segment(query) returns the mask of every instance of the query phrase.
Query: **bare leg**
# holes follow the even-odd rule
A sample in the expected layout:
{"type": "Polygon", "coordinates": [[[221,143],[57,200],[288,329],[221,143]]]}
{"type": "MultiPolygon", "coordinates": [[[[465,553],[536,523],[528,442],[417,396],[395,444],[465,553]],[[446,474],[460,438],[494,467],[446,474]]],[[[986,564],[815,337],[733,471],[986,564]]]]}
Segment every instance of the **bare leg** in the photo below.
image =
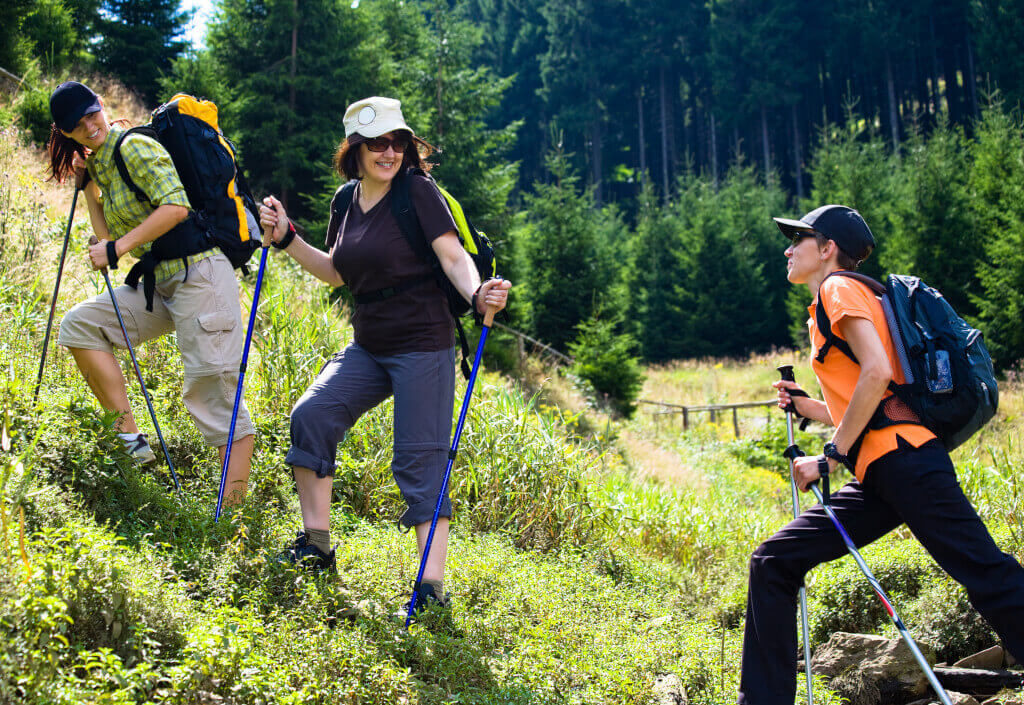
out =
{"type": "Polygon", "coordinates": [[[120,412],[121,415],[115,423],[115,430],[128,433],[137,433],[139,430],[133,417],[127,394],[125,377],[119,363],[112,353],[100,350],[68,348],[85,380],[102,407],[107,410],[120,412]]]}
{"type": "MultiPolygon", "coordinates": [[[[449,531],[449,518],[439,516],[423,576],[423,580],[443,581],[445,565],[447,556],[449,531]]],[[[430,529],[430,521],[415,526],[419,555],[422,556],[430,529]]]]}
{"type": "MultiPolygon", "coordinates": [[[[228,507],[235,506],[242,503],[247,493],[255,435],[249,435],[232,443],[232,451],[227,473],[223,506],[228,507]]],[[[222,468],[227,445],[218,447],[222,468]]]]}
{"type": "Polygon", "coordinates": [[[304,529],[329,530],[331,497],[332,495],[333,477],[327,476],[322,478],[317,476],[311,469],[294,466],[293,471],[298,492],[304,529]]]}

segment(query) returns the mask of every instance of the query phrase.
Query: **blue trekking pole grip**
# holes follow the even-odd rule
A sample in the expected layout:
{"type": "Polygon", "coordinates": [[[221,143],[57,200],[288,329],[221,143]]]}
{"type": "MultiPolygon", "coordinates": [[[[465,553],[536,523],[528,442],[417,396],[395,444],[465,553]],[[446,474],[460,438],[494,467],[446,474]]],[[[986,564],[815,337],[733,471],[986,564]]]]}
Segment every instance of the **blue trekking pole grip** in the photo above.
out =
{"type": "Polygon", "coordinates": [[[419,592],[441,508],[446,492],[471,398],[487,337],[497,310],[488,306],[483,322],[483,325],[466,391],[448,456],[448,460],[421,560],[409,605],[404,627],[407,631],[414,614],[419,597],[419,592]]]}
{"type": "Polygon", "coordinates": [[[261,244],[261,256],[254,291],[253,303],[251,308],[246,336],[239,371],[239,376],[233,408],[232,415],[222,468],[214,519],[217,523],[222,512],[222,507],[238,412],[243,393],[244,380],[259,299],[269,248],[272,242],[273,227],[265,227],[261,244]]]}

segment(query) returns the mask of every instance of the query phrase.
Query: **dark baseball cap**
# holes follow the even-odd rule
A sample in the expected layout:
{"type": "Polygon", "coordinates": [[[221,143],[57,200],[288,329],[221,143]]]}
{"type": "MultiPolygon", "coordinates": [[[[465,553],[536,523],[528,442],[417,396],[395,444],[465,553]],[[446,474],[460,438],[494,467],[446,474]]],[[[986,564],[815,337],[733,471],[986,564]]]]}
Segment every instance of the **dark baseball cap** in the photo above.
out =
{"type": "Polygon", "coordinates": [[[825,205],[808,213],[797,220],[778,218],[773,219],[783,234],[792,240],[802,235],[819,233],[834,241],[843,252],[859,262],[867,258],[876,245],[872,232],[860,214],[854,209],[840,205],[825,205]]]}
{"type": "Polygon", "coordinates": [[[82,117],[102,109],[98,95],[86,86],[78,82],[70,81],[61,84],[52,92],[50,99],[50,109],[54,124],[65,133],[73,131],[82,117]]]}

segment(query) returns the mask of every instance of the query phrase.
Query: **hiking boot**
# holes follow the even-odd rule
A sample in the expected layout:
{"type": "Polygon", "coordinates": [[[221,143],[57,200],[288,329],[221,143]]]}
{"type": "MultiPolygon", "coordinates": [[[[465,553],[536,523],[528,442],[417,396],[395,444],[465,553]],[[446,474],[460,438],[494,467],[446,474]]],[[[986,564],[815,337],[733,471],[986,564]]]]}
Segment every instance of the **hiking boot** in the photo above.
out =
{"type": "Polygon", "coordinates": [[[118,436],[123,443],[126,451],[132,458],[142,464],[147,464],[155,462],[156,457],[152,449],[148,443],[146,435],[142,433],[119,433],[118,436]]]}
{"type": "Polygon", "coordinates": [[[278,556],[278,562],[294,564],[298,567],[318,573],[327,571],[332,573],[336,572],[335,552],[333,548],[329,554],[325,553],[315,545],[309,542],[306,532],[300,531],[293,543],[278,556]]]}
{"type": "MultiPolygon", "coordinates": [[[[439,610],[447,616],[451,601],[449,592],[439,596],[433,584],[425,581],[421,584],[418,594],[417,603],[413,613],[413,619],[415,620],[423,616],[425,612],[439,610]]],[[[394,614],[394,618],[404,621],[408,614],[412,596],[399,611],[394,614]]]]}

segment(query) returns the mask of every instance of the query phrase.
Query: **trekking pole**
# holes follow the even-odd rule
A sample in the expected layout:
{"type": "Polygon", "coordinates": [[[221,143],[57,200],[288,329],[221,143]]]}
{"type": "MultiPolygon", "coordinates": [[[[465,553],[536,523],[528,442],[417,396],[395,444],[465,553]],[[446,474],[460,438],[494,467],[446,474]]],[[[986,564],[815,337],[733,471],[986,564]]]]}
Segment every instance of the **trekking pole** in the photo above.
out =
{"type": "MultiPolygon", "coordinates": [[[[943,705],[952,705],[947,693],[939,682],[935,674],[897,613],[890,599],[861,556],[855,544],[832,509],[829,499],[819,488],[816,481],[808,486],[819,501],[839,533],[848,551],[855,561],[882,603],[886,611],[943,705]]],[[[790,459],[791,467],[796,457],[805,455],[792,441],[792,428],[790,423],[790,445],[784,454],[790,459]]],[[[780,372],[784,372],[780,366],[780,372]]]]}
{"type": "Polygon", "coordinates": [[[243,393],[244,378],[247,367],[247,362],[262,283],[273,230],[270,226],[263,230],[262,249],[248,325],[239,371],[239,376],[223,465],[222,469],[214,520],[218,521],[222,510],[222,506],[238,411],[243,393]]]}
{"type": "MultiPolygon", "coordinates": [[[[805,668],[807,700],[808,705],[813,705],[813,682],[811,670],[811,653],[809,641],[809,631],[806,586],[802,583],[799,589],[799,597],[801,613],[801,622],[805,668]]],[[[800,515],[800,506],[799,497],[793,473],[793,458],[790,458],[790,480],[792,499],[792,511],[794,519],[800,515]]],[[[786,409],[786,424],[789,447],[794,447],[793,414],[795,405],[791,400],[790,407],[786,409]]],[[[777,368],[782,380],[795,382],[795,378],[792,365],[782,365],[777,368]]]]}
{"type": "MultiPolygon", "coordinates": [[[[100,270],[104,278],[118,320],[123,334],[127,349],[130,355],[135,373],[147,405],[149,413],[161,446],[165,459],[170,470],[178,497],[182,499],[179,480],[172,462],[158,423],[153,405],[146,387],[132,346],[129,337],[106,267],[100,270]]],[[[94,234],[90,239],[90,245],[98,243],[98,240],[94,234]]]]}
{"type": "Polygon", "coordinates": [[[75,187],[59,262],[55,284],[51,301],[50,310],[42,350],[37,379],[33,395],[33,405],[37,400],[43,375],[44,369],[52,327],[65,260],[79,191],[84,187],[84,181],[80,184],[76,176],[75,187]]]}
{"type": "Polygon", "coordinates": [[[474,361],[459,417],[448,456],[448,460],[424,550],[420,563],[412,597],[410,601],[404,627],[407,631],[412,619],[419,597],[419,593],[440,511],[452,470],[465,420],[487,337],[497,310],[489,307],[484,317],[482,330],[478,343],[474,361]]]}
{"type": "Polygon", "coordinates": [[[951,705],[951,701],[939,681],[897,613],[891,601],[861,556],[854,543],[823,496],[816,484],[811,484],[810,488],[822,505],[841,536],[849,552],[883,604],[886,611],[934,690],[938,696],[943,705],[951,705]]]}

